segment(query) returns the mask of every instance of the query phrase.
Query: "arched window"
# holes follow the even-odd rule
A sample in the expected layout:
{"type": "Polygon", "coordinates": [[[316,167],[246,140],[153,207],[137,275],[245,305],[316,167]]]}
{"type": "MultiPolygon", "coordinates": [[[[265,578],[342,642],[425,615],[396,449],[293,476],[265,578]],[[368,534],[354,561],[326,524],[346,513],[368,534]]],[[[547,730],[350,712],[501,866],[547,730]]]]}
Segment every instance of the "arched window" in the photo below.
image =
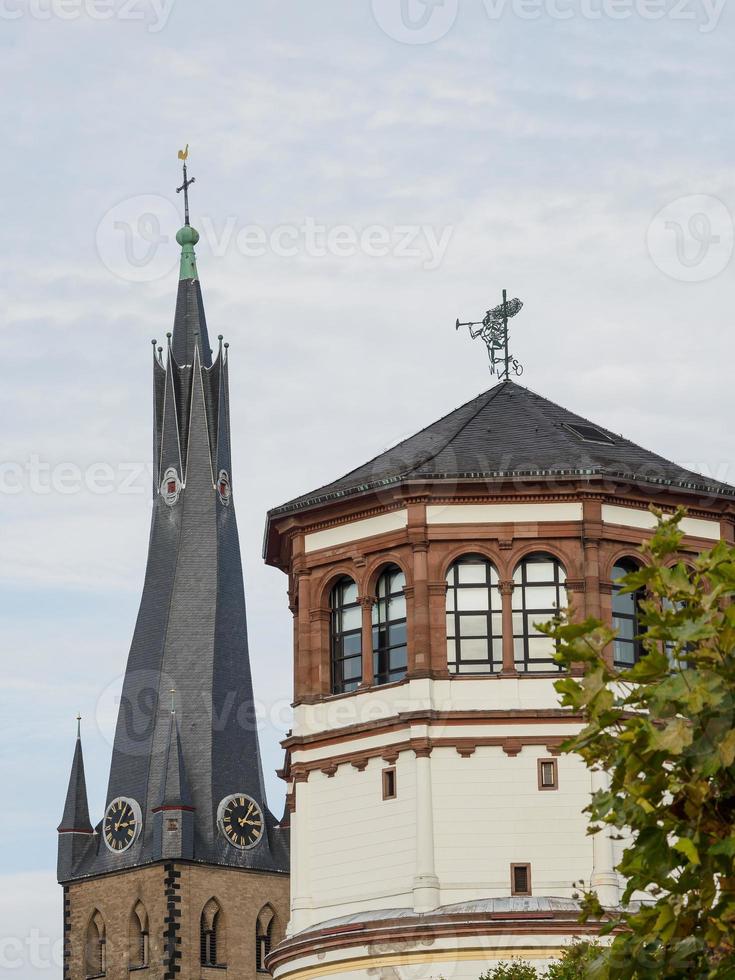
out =
{"type": "Polygon", "coordinates": [[[131,914],[129,934],[129,967],[133,970],[149,966],[149,929],[147,913],[143,904],[139,900],[131,914]]]}
{"type": "Polygon", "coordinates": [[[267,905],[259,913],[256,925],[256,968],[257,972],[269,973],[265,965],[265,960],[271,949],[272,945],[273,928],[275,920],[275,915],[271,906],[267,905]]]}
{"type": "Polygon", "coordinates": [[[99,910],[94,911],[87,928],[85,947],[85,970],[87,978],[102,977],[106,976],[106,933],[104,920],[99,910]]]}
{"type": "Polygon", "coordinates": [[[567,605],[566,588],[566,572],[561,563],[551,555],[543,553],[535,553],[524,558],[517,567],[513,575],[514,587],[512,599],[513,619],[514,654],[516,670],[524,672],[556,671],[561,669],[554,661],[555,645],[553,639],[539,633],[535,626],[550,620],[567,605]]]}
{"type": "Polygon", "coordinates": [[[201,965],[210,967],[223,966],[224,946],[224,941],[222,921],[222,911],[216,899],[212,898],[207,903],[202,911],[200,929],[200,957],[201,965]]]}
{"type": "Polygon", "coordinates": [[[358,600],[356,583],[348,577],[342,577],[332,589],[330,605],[331,609],[331,664],[332,692],[336,694],[355,690],[361,682],[362,676],[362,612],[358,600]]]}
{"type": "Polygon", "coordinates": [[[494,565],[482,556],[469,555],[459,558],[450,568],[446,577],[448,587],[446,601],[447,643],[447,655],[449,670],[456,673],[490,673],[502,669],[502,624],[501,601],[498,587],[499,577],[494,565]]]}
{"type": "Polygon", "coordinates": [[[632,593],[622,593],[622,585],[618,580],[630,573],[638,570],[639,564],[631,558],[622,558],[615,565],[612,572],[613,586],[612,611],[613,615],[613,628],[619,633],[614,642],[614,665],[620,667],[629,667],[634,665],[644,652],[640,637],[643,630],[639,621],[640,604],[646,590],[640,589],[632,593]]]}
{"type": "Polygon", "coordinates": [[[404,573],[396,566],[392,565],[385,569],[379,577],[376,588],[377,599],[372,612],[372,625],[373,667],[374,683],[380,685],[400,680],[405,676],[407,668],[407,639],[405,583],[404,573]]]}

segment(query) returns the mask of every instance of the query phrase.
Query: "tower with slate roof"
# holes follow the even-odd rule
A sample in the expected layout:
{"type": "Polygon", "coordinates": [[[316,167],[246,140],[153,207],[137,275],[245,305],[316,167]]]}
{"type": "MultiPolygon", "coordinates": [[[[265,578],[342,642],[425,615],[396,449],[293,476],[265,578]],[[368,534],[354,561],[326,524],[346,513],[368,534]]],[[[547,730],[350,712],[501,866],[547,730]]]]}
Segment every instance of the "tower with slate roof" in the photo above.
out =
{"type": "Polygon", "coordinates": [[[194,252],[199,235],[189,224],[188,220],[176,236],[182,252],[174,325],[165,354],[153,347],[154,437],[153,509],[145,583],[126,670],[115,737],[104,813],[94,829],[89,818],[81,740],[77,739],[65,808],[59,829],[58,878],[64,889],[64,980],[101,976],[119,980],[138,968],[161,980],[200,977],[255,978],[272,943],[282,936],[288,917],[288,830],[269,812],[263,781],[250,670],[244,590],[231,464],[228,350],[221,337],[213,359],[194,252]]]}
{"type": "Polygon", "coordinates": [[[621,593],[614,583],[641,557],[637,549],[656,523],[649,504],[667,511],[685,504],[683,559],[735,536],[735,489],[692,473],[508,379],[342,478],[270,511],[267,521],[264,558],[287,574],[294,627],[295,704],[293,730],[284,743],[292,837],[291,914],[288,936],[267,960],[275,978],[367,980],[376,976],[475,980],[501,961],[517,956],[543,969],[573,937],[595,934],[596,923],[579,924],[575,882],[595,888],[603,906],[616,907],[623,891],[617,869],[622,844],[603,832],[590,838],[583,809],[605,778],[559,748],[583,720],[558,704],[553,643],[534,628],[568,605],[574,617],[596,617],[615,625],[619,635],[608,655],[621,667],[639,658],[638,596],[621,593]]]}

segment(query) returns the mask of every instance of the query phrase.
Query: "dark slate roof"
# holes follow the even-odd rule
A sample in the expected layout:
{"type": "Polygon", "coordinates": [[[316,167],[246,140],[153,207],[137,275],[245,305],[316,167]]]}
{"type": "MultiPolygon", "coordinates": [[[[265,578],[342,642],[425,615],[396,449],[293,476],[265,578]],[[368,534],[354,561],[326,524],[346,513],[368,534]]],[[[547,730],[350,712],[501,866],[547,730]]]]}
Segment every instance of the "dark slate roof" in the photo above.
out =
{"type": "Polygon", "coordinates": [[[176,713],[172,711],[170,719],[168,742],[161,786],[159,794],[158,806],[165,807],[190,807],[194,804],[189,787],[183,755],[176,713]]]}
{"type": "Polygon", "coordinates": [[[75,832],[92,833],[92,826],[90,820],[81,739],[78,735],[76,742],[68,788],[62,819],[58,829],[61,833],[75,832]]]}
{"type": "Polygon", "coordinates": [[[188,857],[203,863],[287,873],[288,856],[284,837],[268,810],[261,763],[249,657],[244,587],[234,493],[221,498],[217,488],[219,470],[226,470],[232,487],[227,352],[220,346],[218,358],[212,363],[198,279],[180,282],[168,364],[154,358],[154,499],[145,582],[125,673],[105,805],[120,796],[136,799],[142,809],[142,833],[128,851],[109,853],[98,833],[93,850],[81,852],[73,865],[61,862],[66,881],[161,860],[160,808],[163,794],[166,804],[185,806],[193,827],[181,839],[181,853],[173,854],[167,843],[166,857],[188,857]],[[236,792],[255,798],[264,812],[267,831],[256,847],[245,851],[230,846],[216,826],[219,801],[236,792]],[[178,497],[168,500],[159,490],[164,473],[171,467],[177,472],[178,497]],[[168,707],[171,688],[176,690],[176,723],[168,707]]]}
{"type": "Polygon", "coordinates": [[[427,481],[447,479],[484,479],[578,477],[629,481],[649,486],[668,487],[714,496],[735,497],[735,488],[692,472],[592,422],[509,380],[490,389],[431,425],[339,479],[272,510],[269,518],[405,481],[427,481]],[[598,431],[581,434],[572,427],[583,426],[598,431]]]}

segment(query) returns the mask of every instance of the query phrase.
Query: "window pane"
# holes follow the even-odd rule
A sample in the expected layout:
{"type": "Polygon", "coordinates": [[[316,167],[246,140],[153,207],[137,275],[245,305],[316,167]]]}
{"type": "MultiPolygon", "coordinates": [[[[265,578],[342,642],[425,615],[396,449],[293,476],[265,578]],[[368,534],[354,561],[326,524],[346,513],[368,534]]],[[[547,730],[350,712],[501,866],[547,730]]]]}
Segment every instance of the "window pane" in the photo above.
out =
{"type": "Polygon", "coordinates": [[[633,640],[635,633],[635,622],[631,619],[614,617],[613,622],[613,627],[618,630],[619,636],[623,639],[633,640]]]}
{"type": "Polygon", "coordinates": [[[406,668],[407,666],[407,651],[406,647],[399,647],[390,651],[390,667],[392,671],[399,669],[406,668]]]}
{"type": "Polygon", "coordinates": [[[532,637],[528,639],[528,655],[530,659],[549,659],[555,654],[555,645],[552,637],[532,637]]]}
{"type": "Polygon", "coordinates": [[[517,610],[521,610],[523,607],[523,593],[524,591],[522,585],[516,584],[512,593],[512,609],[517,610]]]}
{"type": "Polygon", "coordinates": [[[487,581],[487,565],[483,562],[462,562],[457,565],[459,583],[463,584],[484,583],[487,581]]]}
{"type": "Polygon", "coordinates": [[[460,627],[460,635],[463,637],[483,637],[487,636],[488,625],[486,616],[461,615],[459,619],[460,627]]]}
{"type": "Polygon", "coordinates": [[[391,582],[391,592],[394,593],[402,590],[405,586],[405,576],[402,570],[398,570],[392,575],[391,582]]]}
{"type": "Polygon", "coordinates": [[[480,611],[489,609],[489,589],[471,588],[457,589],[457,608],[460,610],[480,611]]]}
{"type": "Polygon", "coordinates": [[[390,601],[389,610],[389,617],[391,620],[402,619],[406,619],[406,601],[405,596],[392,597],[390,601]]]}
{"type": "Polygon", "coordinates": [[[345,631],[361,628],[361,607],[349,607],[351,608],[344,609],[342,615],[342,630],[345,631]]]}
{"type": "Polygon", "coordinates": [[[620,613],[633,616],[636,612],[636,599],[635,595],[630,593],[622,594],[618,591],[613,592],[613,613],[620,613]]]}
{"type": "Polygon", "coordinates": [[[477,663],[460,663],[458,667],[458,672],[464,674],[484,674],[492,672],[493,665],[488,661],[477,663]]]}
{"type": "Polygon", "coordinates": [[[454,614],[446,615],[447,633],[447,637],[454,637],[455,633],[455,618],[454,614]]]}
{"type": "Polygon", "coordinates": [[[502,635],[502,614],[498,613],[493,613],[491,617],[491,625],[493,637],[494,636],[498,637],[502,635]]]}
{"type": "Polygon", "coordinates": [[[614,659],[616,664],[627,666],[632,666],[635,662],[635,644],[617,640],[614,641],[614,659]]]}
{"type": "Polygon", "coordinates": [[[446,601],[446,607],[447,611],[453,611],[455,608],[455,594],[454,590],[450,588],[447,592],[446,601]]]}
{"type": "Polygon", "coordinates": [[[487,640],[481,639],[466,639],[460,641],[461,658],[464,660],[474,660],[487,659],[489,655],[487,640]]]}
{"type": "Polygon", "coordinates": [[[396,625],[389,628],[388,642],[390,646],[402,645],[406,643],[406,623],[396,625]]]}
{"type": "Polygon", "coordinates": [[[357,599],[357,587],[356,583],[350,581],[342,584],[341,589],[341,604],[347,604],[355,602],[357,599]]]}
{"type": "Polygon", "coordinates": [[[347,635],[343,639],[343,647],[344,655],[361,654],[362,642],[361,632],[347,635]]]}
{"type": "Polygon", "coordinates": [[[550,582],[554,581],[554,573],[555,563],[549,560],[537,561],[526,560],[526,578],[527,582],[550,582]]]}
{"type": "Polygon", "coordinates": [[[526,588],[526,605],[527,609],[554,609],[558,608],[557,591],[555,587],[537,586],[526,588]]]}
{"type": "Polygon", "coordinates": [[[361,678],[362,674],[362,662],[361,657],[354,657],[344,661],[344,669],[343,671],[345,680],[351,680],[357,678],[361,678]]]}

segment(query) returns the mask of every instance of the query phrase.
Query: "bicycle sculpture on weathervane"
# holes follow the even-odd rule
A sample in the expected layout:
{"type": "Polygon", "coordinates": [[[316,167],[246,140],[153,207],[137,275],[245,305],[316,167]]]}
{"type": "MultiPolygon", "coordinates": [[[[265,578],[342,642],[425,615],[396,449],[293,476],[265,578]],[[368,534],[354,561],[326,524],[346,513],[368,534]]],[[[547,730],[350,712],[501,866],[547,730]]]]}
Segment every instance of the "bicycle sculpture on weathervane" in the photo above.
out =
{"type": "Polygon", "coordinates": [[[490,372],[501,380],[509,380],[510,374],[520,376],[523,371],[522,365],[509,352],[509,343],[508,320],[517,315],[524,305],[518,298],[507,300],[507,292],[503,289],[503,302],[486,313],[482,321],[461,323],[457,318],[456,329],[467,325],[472,340],[482,336],[488,351],[490,362],[490,372]]]}

